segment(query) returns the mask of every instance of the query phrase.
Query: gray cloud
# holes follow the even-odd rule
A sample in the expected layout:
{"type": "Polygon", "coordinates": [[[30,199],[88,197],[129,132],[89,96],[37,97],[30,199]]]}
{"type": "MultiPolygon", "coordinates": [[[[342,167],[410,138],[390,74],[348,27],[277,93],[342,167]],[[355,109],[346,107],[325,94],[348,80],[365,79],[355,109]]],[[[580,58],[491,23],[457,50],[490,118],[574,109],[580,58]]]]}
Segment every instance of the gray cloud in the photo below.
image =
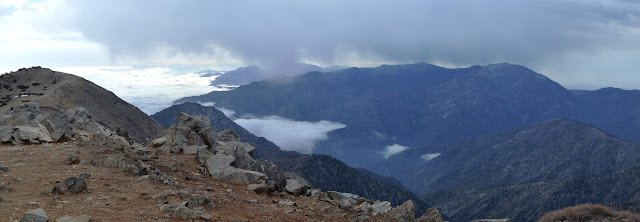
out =
{"type": "MultiPolygon", "coordinates": [[[[622,0],[594,0],[586,1],[568,0],[516,1],[500,0],[478,1],[473,0],[451,1],[438,0],[434,1],[405,0],[399,1],[367,1],[363,0],[345,1],[332,0],[314,1],[177,1],[164,0],[128,1],[123,0],[99,1],[68,0],[69,5],[74,8],[75,19],[70,23],[88,38],[106,45],[115,56],[145,56],[162,52],[168,55],[185,54],[217,56],[229,52],[232,56],[249,62],[270,65],[289,64],[302,60],[319,62],[325,65],[373,61],[377,62],[402,63],[423,61],[453,66],[463,66],[507,61],[560,75],[568,57],[579,55],[601,55],[602,65],[616,66],[608,60],[608,55],[635,55],[640,49],[640,4],[622,0]]],[[[637,69],[638,65],[625,64],[630,66],[624,73],[637,69]]],[[[571,61],[570,65],[579,65],[584,61],[571,61]]]]}

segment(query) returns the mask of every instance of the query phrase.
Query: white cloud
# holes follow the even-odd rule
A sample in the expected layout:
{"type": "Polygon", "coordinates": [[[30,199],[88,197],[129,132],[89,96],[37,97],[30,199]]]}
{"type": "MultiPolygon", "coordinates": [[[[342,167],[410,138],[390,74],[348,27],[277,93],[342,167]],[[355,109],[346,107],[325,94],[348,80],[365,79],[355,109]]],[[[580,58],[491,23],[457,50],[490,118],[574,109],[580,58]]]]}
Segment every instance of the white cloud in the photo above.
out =
{"type": "Polygon", "coordinates": [[[434,153],[430,154],[425,154],[421,156],[421,158],[427,161],[429,161],[441,155],[441,153],[434,153]]]}
{"type": "Polygon", "coordinates": [[[409,147],[404,146],[397,144],[392,144],[394,145],[386,146],[385,148],[381,153],[385,158],[386,159],[393,155],[395,155],[409,149],[409,147]]]}
{"type": "Polygon", "coordinates": [[[279,146],[282,150],[289,151],[296,151],[302,153],[310,153],[313,151],[315,142],[328,139],[327,133],[337,129],[345,128],[346,125],[325,120],[317,122],[312,122],[296,121],[276,116],[269,116],[262,118],[247,118],[245,117],[235,120],[236,123],[255,135],[263,137],[279,146]]]}
{"type": "Polygon", "coordinates": [[[181,68],[161,67],[138,68],[132,67],[61,67],[59,68],[51,68],[54,70],[74,74],[83,77],[106,89],[111,91],[124,100],[134,105],[147,114],[152,114],[172,105],[172,102],[183,97],[190,96],[201,95],[213,91],[222,91],[227,89],[208,85],[211,81],[217,77],[202,77],[192,72],[186,72],[181,68]]]}

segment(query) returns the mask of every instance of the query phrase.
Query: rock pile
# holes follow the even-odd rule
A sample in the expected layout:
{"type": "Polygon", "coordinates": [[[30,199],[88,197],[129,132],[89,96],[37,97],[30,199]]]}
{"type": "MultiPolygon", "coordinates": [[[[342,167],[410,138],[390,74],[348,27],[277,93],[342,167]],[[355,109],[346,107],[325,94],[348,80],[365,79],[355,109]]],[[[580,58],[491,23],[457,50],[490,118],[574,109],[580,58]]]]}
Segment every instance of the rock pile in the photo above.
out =
{"type": "Polygon", "coordinates": [[[151,146],[157,148],[156,154],[180,154],[195,155],[196,160],[201,164],[203,171],[212,177],[228,183],[239,184],[251,184],[250,188],[256,192],[265,193],[285,190],[290,193],[296,195],[304,194],[311,187],[309,182],[296,174],[287,172],[278,168],[275,164],[264,160],[254,160],[254,154],[255,148],[247,143],[241,142],[236,131],[217,131],[211,126],[211,122],[207,117],[199,116],[191,116],[185,113],[179,113],[177,117],[177,124],[169,126],[166,130],[159,133],[158,137],[151,142],[151,146]]]}
{"type": "Polygon", "coordinates": [[[23,144],[34,144],[60,142],[76,140],[79,141],[89,141],[97,139],[104,140],[126,140],[94,120],[85,108],[80,107],[71,109],[59,110],[49,107],[45,107],[47,111],[41,110],[37,102],[21,104],[8,114],[0,114],[0,143],[12,143],[16,145],[23,144]]]}

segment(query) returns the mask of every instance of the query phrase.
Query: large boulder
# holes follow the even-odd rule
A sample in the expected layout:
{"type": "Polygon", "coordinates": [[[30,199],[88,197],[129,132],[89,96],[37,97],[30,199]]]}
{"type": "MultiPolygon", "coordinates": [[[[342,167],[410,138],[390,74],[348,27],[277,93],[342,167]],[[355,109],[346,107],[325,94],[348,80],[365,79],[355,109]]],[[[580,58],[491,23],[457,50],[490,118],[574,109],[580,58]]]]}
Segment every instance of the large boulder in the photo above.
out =
{"type": "Polygon", "coordinates": [[[251,165],[251,170],[254,171],[263,173],[267,176],[269,181],[273,181],[273,182],[277,189],[284,188],[287,184],[287,178],[288,180],[287,172],[279,168],[278,166],[271,162],[263,159],[259,159],[254,161],[251,165]]]}
{"type": "Polygon", "coordinates": [[[48,131],[44,126],[40,124],[36,124],[35,126],[28,126],[24,125],[15,127],[13,133],[14,143],[18,144],[27,143],[35,144],[44,143],[49,143],[54,142],[50,135],[48,131]]]}
{"type": "Polygon", "coordinates": [[[408,200],[401,205],[393,209],[387,214],[391,217],[399,221],[409,222],[413,222],[415,218],[415,207],[412,200],[408,200]]]}
{"type": "Polygon", "coordinates": [[[207,117],[201,116],[191,116],[183,112],[179,112],[177,116],[177,125],[180,126],[184,126],[196,132],[203,128],[210,127],[212,127],[211,122],[207,117]]]}
{"type": "Polygon", "coordinates": [[[308,191],[307,190],[311,188],[311,183],[306,180],[299,175],[295,173],[289,173],[289,177],[286,181],[286,183],[285,190],[289,193],[293,195],[298,196],[306,193],[308,191]]]}
{"type": "Polygon", "coordinates": [[[213,155],[209,156],[205,163],[206,168],[211,176],[229,183],[240,184],[247,184],[256,182],[267,178],[267,176],[263,174],[258,172],[235,168],[230,164],[235,160],[235,156],[217,153],[213,155]]]}
{"type": "Polygon", "coordinates": [[[20,222],[49,222],[49,220],[45,212],[42,208],[37,208],[39,209],[32,210],[27,212],[20,220],[20,222]]]}
{"type": "Polygon", "coordinates": [[[249,144],[242,142],[231,141],[229,142],[225,142],[219,143],[220,145],[214,147],[213,151],[214,151],[218,154],[233,155],[235,158],[231,165],[237,168],[248,170],[251,170],[251,165],[254,161],[254,152],[255,148],[249,144]]]}

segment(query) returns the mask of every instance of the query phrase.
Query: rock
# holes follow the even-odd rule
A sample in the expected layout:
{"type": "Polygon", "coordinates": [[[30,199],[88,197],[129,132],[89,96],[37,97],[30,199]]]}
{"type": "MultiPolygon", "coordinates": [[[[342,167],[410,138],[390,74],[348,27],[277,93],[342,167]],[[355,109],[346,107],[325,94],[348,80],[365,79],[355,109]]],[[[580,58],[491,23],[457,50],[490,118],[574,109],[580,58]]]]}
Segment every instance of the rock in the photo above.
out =
{"type": "Polygon", "coordinates": [[[186,137],[190,145],[200,146],[204,146],[205,144],[201,138],[197,133],[198,132],[193,131],[189,131],[187,137],[186,137]]]}
{"type": "Polygon", "coordinates": [[[276,188],[280,189],[284,188],[287,184],[287,180],[288,178],[286,172],[273,163],[269,161],[263,159],[259,159],[254,161],[251,165],[251,169],[250,170],[263,173],[267,176],[269,181],[273,181],[276,188]]]}
{"type": "Polygon", "coordinates": [[[32,210],[27,212],[20,220],[20,222],[49,222],[48,218],[45,212],[42,208],[37,208],[39,209],[32,210]]]}
{"type": "Polygon", "coordinates": [[[183,220],[192,219],[196,219],[199,217],[197,212],[193,210],[186,207],[187,202],[185,202],[179,205],[165,205],[161,207],[161,211],[169,213],[171,219],[179,219],[183,220]]]}
{"type": "Polygon", "coordinates": [[[140,176],[149,175],[149,173],[146,163],[145,165],[142,161],[138,160],[134,166],[131,171],[136,175],[140,176]]]}
{"type": "Polygon", "coordinates": [[[388,212],[388,215],[394,219],[401,221],[409,222],[410,221],[414,221],[415,217],[415,207],[412,200],[408,200],[401,205],[395,208],[388,212]]]}
{"type": "Polygon", "coordinates": [[[239,138],[238,133],[232,130],[223,130],[225,131],[221,131],[217,132],[217,135],[218,141],[224,142],[239,141],[239,138]]]}
{"type": "Polygon", "coordinates": [[[350,221],[358,222],[361,222],[370,221],[370,217],[366,215],[358,215],[355,217],[350,221]]]}
{"type": "Polygon", "coordinates": [[[69,154],[65,160],[65,164],[67,165],[71,165],[80,163],[79,157],[71,154],[69,154]]]}
{"type": "Polygon", "coordinates": [[[385,214],[392,210],[391,203],[387,201],[381,201],[383,202],[379,202],[372,204],[371,208],[372,212],[377,213],[385,214]]]}
{"type": "Polygon", "coordinates": [[[331,200],[339,201],[346,200],[351,203],[356,203],[357,201],[358,196],[356,195],[351,194],[347,193],[343,193],[334,191],[328,191],[327,194],[331,200]]]}
{"type": "Polygon", "coordinates": [[[264,194],[273,192],[277,190],[272,181],[270,181],[264,184],[251,184],[247,185],[247,190],[252,191],[253,191],[258,194],[264,194]]]}
{"type": "Polygon", "coordinates": [[[212,155],[206,160],[205,165],[206,166],[209,173],[209,174],[215,178],[221,178],[225,169],[232,168],[234,167],[230,167],[230,165],[235,159],[235,157],[231,155],[219,154],[214,154],[216,155],[212,155]]]}
{"type": "Polygon", "coordinates": [[[298,196],[306,193],[309,188],[311,188],[311,184],[309,182],[302,178],[298,178],[294,179],[287,179],[285,190],[289,193],[295,196],[298,196]]]}
{"type": "Polygon", "coordinates": [[[312,189],[308,191],[309,196],[315,198],[320,198],[322,195],[323,194],[321,190],[319,189],[312,189]]]}
{"type": "Polygon", "coordinates": [[[69,177],[55,186],[52,191],[54,193],[65,194],[70,193],[75,194],[79,193],[83,191],[87,188],[85,180],[75,177],[69,177]]]}
{"type": "Polygon", "coordinates": [[[289,200],[281,200],[277,203],[280,205],[289,206],[297,206],[297,203],[294,202],[289,200]]]}
{"type": "Polygon", "coordinates": [[[9,170],[9,168],[5,166],[0,166],[0,172],[8,172],[9,170]]]}
{"type": "Polygon", "coordinates": [[[424,214],[419,218],[415,220],[418,222],[441,222],[443,221],[442,217],[440,213],[436,207],[432,207],[432,208],[426,210],[424,214]]]}
{"type": "Polygon", "coordinates": [[[56,222],[92,222],[93,220],[93,218],[91,216],[87,215],[82,215],[80,216],[66,216],[56,219],[56,222]]]}
{"type": "Polygon", "coordinates": [[[198,151],[198,149],[202,148],[206,149],[206,146],[190,145],[192,146],[188,146],[182,147],[182,153],[188,155],[196,155],[198,151]]]}
{"type": "Polygon", "coordinates": [[[160,147],[168,142],[168,141],[165,137],[162,137],[155,139],[152,141],[151,140],[151,145],[154,147],[160,147]]]}
{"type": "Polygon", "coordinates": [[[354,208],[357,210],[363,211],[365,212],[369,212],[373,210],[372,205],[367,202],[364,202],[354,208]]]}
{"type": "Polygon", "coordinates": [[[258,181],[267,179],[267,176],[263,174],[258,172],[241,169],[234,168],[232,167],[228,167],[230,168],[226,168],[222,173],[222,176],[218,178],[228,183],[239,184],[246,184],[258,182],[258,181]]]}
{"type": "Polygon", "coordinates": [[[50,135],[47,129],[42,124],[38,124],[35,126],[18,126],[14,128],[13,137],[14,143],[18,144],[27,143],[35,144],[44,143],[49,143],[54,142],[50,135]]]}
{"type": "Polygon", "coordinates": [[[205,127],[196,132],[200,137],[204,144],[208,146],[209,148],[213,147],[215,143],[217,140],[217,134],[215,129],[211,127],[205,127]]]}
{"type": "Polygon", "coordinates": [[[188,202],[186,206],[192,208],[203,206],[209,208],[215,208],[215,205],[218,200],[212,197],[204,195],[199,195],[195,194],[191,196],[191,201],[188,202]]]}
{"type": "Polygon", "coordinates": [[[1,143],[5,143],[11,141],[13,137],[14,127],[12,126],[0,126],[0,141],[1,143]]]}
{"type": "Polygon", "coordinates": [[[128,168],[130,164],[131,161],[124,157],[120,156],[109,156],[103,161],[103,165],[106,167],[123,168],[128,168]]]}
{"type": "Polygon", "coordinates": [[[200,165],[206,166],[206,162],[211,156],[215,155],[212,153],[204,147],[199,147],[196,152],[196,159],[200,165]]]}
{"type": "Polygon", "coordinates": [[[181,112],[177,114],[177,124],[180,126],[184,126],[194,131],[198,131],[203,128],[208,127],[212,127],[211,122],[207,117],[201,116],[191,116],[185,113],[181,112]]]}
{"type": "Polygon", "coordinates": [[[230,165],[240,169],[251,170],[251,165],[254,161],[254,152],[255,148],[249,144],[242,142],[230,141],[223,145],[215,146],[214,150],[216,154],[220,154],[233,155],[235,158],[234,162],[230,165]]]}
{"type": "Polygon", "coordinates": [[[174,139],[172,144],[170,144],[174,147],[178,147],[187,146],[189,145],[189,140],[188,142],[187,138],[182,135],[177,135],[174,139]]]}

